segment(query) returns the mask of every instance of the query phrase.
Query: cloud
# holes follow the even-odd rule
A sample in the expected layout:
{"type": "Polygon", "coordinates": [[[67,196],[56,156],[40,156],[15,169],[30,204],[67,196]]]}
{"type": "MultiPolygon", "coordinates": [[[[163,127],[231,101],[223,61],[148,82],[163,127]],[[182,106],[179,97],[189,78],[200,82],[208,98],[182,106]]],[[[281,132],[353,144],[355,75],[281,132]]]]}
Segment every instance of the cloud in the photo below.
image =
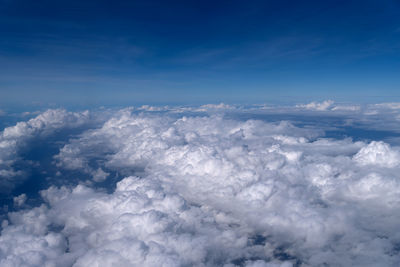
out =
{"type": "Polygon", "coordinates": [[[232,109],[233,107],[229,105],[222,103],[218,104],[209,104],[203,105],[199,108],[210,109],[232,109]]]}
{"type": "Polygon", "coordinates": [[[400,109],[400,103],[394,102],[390,103],[386,103],[374,104],[375,107],[387,109],[393,109],[395,110],[400,109]]]}
{"type": "Polygon", "coordinates": [[[312,102],[308,104],[297,105],[296,107],[312,110],[323,111],[325,111],[331,108],[334,103],[332,100],[327,100],[320,103],[316,102],[312,102]]]}
{"type": "Polygon", "coordinates": [[[164,111],[168,108],[166,107],[162,107],[152,106],[146,105],[142,105],[142,106],[138,108],[138,110],[151,111],[164,111]]]}
{"type": "MultiPolygon", "coordinates": [[[[135,113],[133,109],[126,109],[109,114],[94,127],[71,139],[54,158],[60,171],[69,171],[82,177],[81,183],[73,186],[52,186],[41,192],[44,205],[9,213],[9,218],[4,222],[0,242],[0,265],[11,266],[222,266],[396,266],[400,259],[398,226],[400,217],[397,211],[400,207],[399,149],[381,141],[365,142],[348,139],[324,139],[319,129],[295,126],[286,121],[272,123],[259,120],[241,120],[219,114],[210,115],[143,112],[135,113]],[[116,178],[120,177],[115,189],[104,190],[85,180],[90,179],[101,184],[116,178]]],[[[15,202],[25,203],[24,197],[16,197],[15,202]]]]}
{"type": "Polygon", "coordinates": [[[368,146],[364,147],[354,156],[354,160],[358,162],[359,164],[364,165],[376,165],[389,168],[394,167],[400,164],[400,153],[397,149],[393,150],[389,145],[383,142],[378,142],[372,141],[368,146]]]}
{"type": "Polygon", "coordinates": [[[13,198],[15,205],[19,206],[19,207],[25,204],[27,198],[26,194],[22,194],[18,196],[13,198]]]}
{"type": "Polygon", "coordinates": [[[332,108],[333,111],[358,111],[362,108],[358,105],[337,105],[332,108]]]}
{"type": "Polygon", "coordinates": [[[74,128],[81,126],[89,121],[89,114],[87,111],[79,113],[68,112],[65,110],[60,109],[58,110],[49,110],[26,122],[20,122],[13,126],[5,128],[0,134],[0,186],[2,192],[10,190],[24,178],[24,170],[16,169],[14,165],[18,163],[19,165],[24,161],[20,158],[19,151],[25,147],[29,146],[29,142],[33,141],[37,138],[44,138],[58,131],[74,128]]]}
{"type": "Polygon", "coordinates": [[[310,102],[312,103],[296,105],[297,108],[300,108],[308,110],[317,111],[338,111],[351,112],[358,111],[361,109],[360,105],[339,104],[335,104],[334,101],[330,100],[326,100],[322,102],[310,102]]]}
{"type": "MultiPolygon", "coordinates": [[[[13,266],[22,264],[48,266],[57,265],[72,266],[130,266],[134,265],[147,266],[169,266],[198,265],[205,263],[216,265],[248,254],[266,256],[260,244],[247,244],[246,231],[242,226],[234,225],[236,221],[227,214],[220,212],[214,214],[212,210],[190,204],[176,194],[168,191],[150,179],[141,179],[137,177],[128,177],[119,182],[114,193],[110,195],[96,192],[84,186],[78,186],[73,189],[53,187],[41,193],[52,209],[42,206],[24,213],[13,213],[10,217],[12,224],[4,229],[0,241],[0,248],[4,256],[1,264],[13,266]],[[54,227],[63,227],[60,233],[48,232],[52,223],[54,227]]],[[[255,260],[247,260],[249,264],[255,260]]]]}

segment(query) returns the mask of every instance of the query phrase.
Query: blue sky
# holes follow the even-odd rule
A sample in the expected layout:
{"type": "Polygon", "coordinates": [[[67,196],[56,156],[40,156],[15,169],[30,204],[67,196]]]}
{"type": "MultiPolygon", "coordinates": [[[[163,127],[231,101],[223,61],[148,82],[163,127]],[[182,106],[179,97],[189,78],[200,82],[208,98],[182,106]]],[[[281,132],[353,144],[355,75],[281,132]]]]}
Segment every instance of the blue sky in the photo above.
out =
{"type": "Polygon", "coordinates": [[[345,102],[365,102],[400,101],[400,3],[394,0],[372,1],[133,1],[46,1],[0,0],[0,106],[37,105],[91,106],[102,105],[169,104],[186,104],[220,102],[232,103],[297,102],[329,99],[345,102]]]}

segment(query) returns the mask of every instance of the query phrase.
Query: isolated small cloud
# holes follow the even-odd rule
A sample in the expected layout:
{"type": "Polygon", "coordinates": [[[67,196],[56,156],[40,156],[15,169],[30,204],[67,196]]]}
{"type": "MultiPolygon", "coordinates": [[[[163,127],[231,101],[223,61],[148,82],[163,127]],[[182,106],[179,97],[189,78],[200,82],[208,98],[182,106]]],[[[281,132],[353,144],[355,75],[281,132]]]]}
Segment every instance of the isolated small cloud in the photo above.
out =
{"type": "Polygon", "coordinates": [[[14,202],[14,206],[15,205],[19,207],[24,205],[27,199],[27,198],[26,194],[22,194],[18,196],[13,198],[14,202]]]}
{"type": "Polygon", "coordinates": [[[96,169],[98,170],[92,172],[93,180],[96,182],[101,182],[105,180],[106,180],[106,179],[109,175],[110,174],[105,172],[100,168],[96,169]]]}

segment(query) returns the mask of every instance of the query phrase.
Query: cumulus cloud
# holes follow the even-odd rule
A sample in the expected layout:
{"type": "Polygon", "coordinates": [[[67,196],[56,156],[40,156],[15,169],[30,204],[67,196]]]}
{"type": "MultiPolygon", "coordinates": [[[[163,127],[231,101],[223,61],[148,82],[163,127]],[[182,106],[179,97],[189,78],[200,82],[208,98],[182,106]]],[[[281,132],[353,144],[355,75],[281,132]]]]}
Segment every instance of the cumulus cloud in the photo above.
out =
{"type": "Polygon", "coordinates": [[[396,149],[397,150],[392,149],[389,145],[383,142],[378,142],[372,141],[368,146],[364,147],[354,156],[354,160],[363,165],[370,165],[368,164],[375,165],[385,167],[394,167],[400,164],[400,152],[396,149]]]}
{"type": "Polygon", "coordinates": [[[23,179],[24,171],[16,168],[14,165],[21,160],[19,153],[20,150],[29,145],[29,143],[38,137],[45,137],[57,131],[78,127],[89,121],[89,112],[87,111],[79,113],[68,112],[65,110],[60,109],[58,110],[49,110],[26,122],[20,122],[13,126],[5,128],[0,134],[0,183],[1,191],[7,191],[23,179]]]}
{"type": "MultiPolygon", "coordinates": [[[[134,113],[132,109],[118,111],[104,122],[70,140],[54,158],[58,168],[79,173],[84,177],[100,183],[115,177],[121,177],[115,188],[108,193],[87,182],[72,186],[53,186],[41,192],[44,205],[10,213],[8,220],[4,221],[0,241],[0,265],[7,266],[257,266],[397,266],[400,258],[398,225],[400,221],[399,149],[383,142],[367,142],[324,138],[318,129],[299,127],[285,121],[272,123],[258,120],[239,120],[218,114],[182,116],[168,113],[134,113]]],[[[17,204],[25,202],[23,195],[14,199],[17,204]]]]}

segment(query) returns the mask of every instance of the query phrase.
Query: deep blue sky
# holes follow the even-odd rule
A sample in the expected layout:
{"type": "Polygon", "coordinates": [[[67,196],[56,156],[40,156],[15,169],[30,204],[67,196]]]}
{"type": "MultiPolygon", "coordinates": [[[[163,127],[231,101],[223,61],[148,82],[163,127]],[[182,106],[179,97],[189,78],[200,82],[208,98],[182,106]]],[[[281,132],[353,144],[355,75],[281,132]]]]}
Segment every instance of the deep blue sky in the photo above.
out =
{"type": "Polygon", "coordinates": [[[325,1],[148,1],[48,1],[0,0],[0,106],[24,105],[53,103],[57,105],[119,105],[148,103],[152,104],[175,103],[184,104],[216,102],[238,103],[293,102],[327,99],[349,102],[400,101],[400,2],[395,0],[325,1]]]}

